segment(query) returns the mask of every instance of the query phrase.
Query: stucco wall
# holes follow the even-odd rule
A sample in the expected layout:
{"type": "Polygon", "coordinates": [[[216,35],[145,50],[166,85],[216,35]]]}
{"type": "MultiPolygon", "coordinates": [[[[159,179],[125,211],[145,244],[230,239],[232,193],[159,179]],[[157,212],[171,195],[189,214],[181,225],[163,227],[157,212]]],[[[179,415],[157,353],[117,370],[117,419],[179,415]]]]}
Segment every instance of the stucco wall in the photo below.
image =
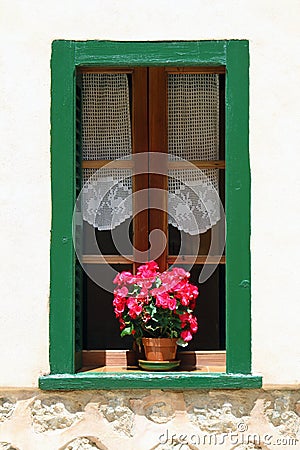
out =
{"type": "Polygon", "coordinates": [[[299,2],[292,0],[287,2],[259,0],[247,1],[177,1],[154,0],[150,2],[111,0],[82,2],[78,0],[31,2],[2,0],[1,4],[0,107],[1,140],[0,191],[1,219],[0,232],[2,249],[0,325],[0,360],[4,369],[0,374],[0,386],[36,386],[38,375],[48,372],[48,332],[50,209],[50,124],[49,120],[50,98],[50,62],[51,42],[55,39],[156,40],[249,39],[251,63],[250,72],[250,148],[252,179],[252,276],[253,366],[254,372],[263,374],[265,383],[292,384],[299,382],[300,367],[299,324],[299,304],[300,278],[298,274],[298,261],[300,210],[297,204],[299,193],[299,88],[299,2]]]}

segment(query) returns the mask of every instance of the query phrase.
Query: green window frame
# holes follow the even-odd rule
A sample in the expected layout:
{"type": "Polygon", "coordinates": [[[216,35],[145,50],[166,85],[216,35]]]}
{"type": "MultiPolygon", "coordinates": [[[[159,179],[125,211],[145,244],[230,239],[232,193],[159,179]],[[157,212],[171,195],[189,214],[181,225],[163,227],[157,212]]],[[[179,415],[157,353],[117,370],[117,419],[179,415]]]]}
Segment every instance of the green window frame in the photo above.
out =
{"type": "Polygon", "coordinates": [[[52,214],[51,245],[50,328],[50,374],[39,378],[39,388],[48,390],[85,389],[165,388],[172,389],[222,388],[259,388],[262,384],[262,376],[251,374],[251,303],[250,280],[250,193],[249,136],[249,46],[247,40],[156,42],[66,41],[58,40],[52,44],[51,127],[52,214]],[[75,279],[76,263],[72,237],[72,217],[76,194],[76,89],[75,80],[76,66],[95,66],[213,66],[226,65],[225,125],[226,129],[226,234],[226,373],[165,372],[161,373],[76,373],[75,338],[75,279]]]}

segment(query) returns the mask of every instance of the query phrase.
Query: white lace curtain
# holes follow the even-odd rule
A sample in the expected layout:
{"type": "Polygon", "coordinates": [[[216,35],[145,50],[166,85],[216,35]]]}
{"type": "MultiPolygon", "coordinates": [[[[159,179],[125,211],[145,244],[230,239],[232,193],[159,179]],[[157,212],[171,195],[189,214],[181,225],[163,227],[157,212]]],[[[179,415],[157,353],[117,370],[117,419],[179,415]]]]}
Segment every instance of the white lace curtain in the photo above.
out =
{"type": "MultiPolygon", "coordinates": [[[[219,158],[219,80],[216,74],[176,74],[168,76],[168,150],[170,159],[181,160],[214,160],[219,158]]],[[[130,159],[132,151],[131,140],[130,105],[127,74],[82,74],[82,152],[84,160],[99,160],[130,159]]],[[[218,191],[218,169],[209,169],[201,170],[193,169],[173,169],[168,171],[168,218],[170,224],[185,232],[193,235],[204,232],[215,224],[220,218],[220,211],[218,191]]],[[[100,230],[111,230],[132,216],[132,182],[130,169],[114,169],[104,168],[100,170],[83,169],[83,219],[100,230]]]]}

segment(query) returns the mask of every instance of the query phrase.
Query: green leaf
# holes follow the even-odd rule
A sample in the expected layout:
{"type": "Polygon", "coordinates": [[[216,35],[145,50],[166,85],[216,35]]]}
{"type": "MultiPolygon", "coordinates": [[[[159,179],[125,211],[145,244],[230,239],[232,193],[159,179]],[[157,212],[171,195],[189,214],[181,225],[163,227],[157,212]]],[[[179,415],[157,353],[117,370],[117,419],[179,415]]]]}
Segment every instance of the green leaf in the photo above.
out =
{"type": "Polygon", "coordinates": [[[145,309],[151,316],[152,317],[155,313],[156,315],[157,310],[156,306],[152,304],[149,304],[149,305],[145,307],[145,309]]]}
{"type": "Polygon", "coordinates": [[[152,325],[148,324],[150,325],[146,324],[148,325],[145,327],[147,330],[155,331],[159,329],[161,327],[152,325]]]}
{"type": "Polygon", "coordinates": [[[189,344],[186,342],[181,338],[179,338],[176,343],[178,343],[176,344],[182,347],[185,347],[189,344]]]}
{"type": "Polygon", "coordinates": [[[157,277],[155,281],[155,286],[158,288],[162,283],[161,279],[158,277],[157,277]]]}
{"type": "Polygon", "coordinates": [[[127,335],[131,335],[133,327],[132,325],[129,327],[124,328],[121,332],[121,337],[123,337],[127,335]]]}

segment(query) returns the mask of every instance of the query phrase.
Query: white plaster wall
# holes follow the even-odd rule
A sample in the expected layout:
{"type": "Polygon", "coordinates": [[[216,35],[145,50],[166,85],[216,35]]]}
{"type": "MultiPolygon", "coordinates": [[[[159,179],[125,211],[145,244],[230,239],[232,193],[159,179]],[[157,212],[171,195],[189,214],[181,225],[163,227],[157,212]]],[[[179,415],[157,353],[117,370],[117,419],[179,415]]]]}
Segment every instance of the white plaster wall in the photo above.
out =
{"type": "Polygon", "coordinates": [[[300,71],[299,58],[299,27],[300,5],[297,0],[280,1],[276,0],[214,0],[154,0],[150,2],[113,0],[96,1],[62,0],[43,1],[2,0],[0,20],[1,37],[0,70],[0,139],[1,157],[0,168],[1,184],[0,199],[1,215],[0,234],[1,238],[0,351],[0,386],[36,386],[38,375],[48,372],[48,325],[50,209],[50,161],[49,157],[50,59],[51,43],[53,39],[159,40],[250,39],[251,69],[250,143],[252,178],[252,277],[253,309],[253,370],[263,374],[266,383],[292,384],[300,381],[299,311],[300,283],[298,258],[300,217],[300,209],[298,205],[300,163],[299,88],[300,71]]]}

